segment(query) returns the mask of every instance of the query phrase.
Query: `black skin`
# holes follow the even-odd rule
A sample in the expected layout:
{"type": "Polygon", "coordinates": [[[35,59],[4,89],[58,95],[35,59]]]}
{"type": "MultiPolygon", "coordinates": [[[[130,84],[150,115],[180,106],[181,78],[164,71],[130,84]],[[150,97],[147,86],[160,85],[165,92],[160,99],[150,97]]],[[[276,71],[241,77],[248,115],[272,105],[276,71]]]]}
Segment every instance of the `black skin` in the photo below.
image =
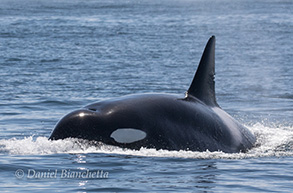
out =
{"type": "Polygon", "coordinates": [[[115,99],[108,100],[89,105],[79,110],[73,112],[65,116],[56,126],[50,137],[53,140],[69,138],[78,138],[103,142],[103,143],[131,149],[140,149],[141,147],[172,150],[211,151],[221,151],[229,153],[244,152],[252,147],[255,141],[255,137],[250,133],[248,129],[242,126],[234,120],[236,128],[229,128],[217,114],[212,109],[213,107],[208,106],[195,98],[191,99],[183,98],[174,95],[160,94],[145,94],[143,95],[131,95],[115,99]],[[141,130],[147,133],[147,138],[130,144],[117,143],[114,139],[110,137],[111,133],[119,128],[133,128],[141,130]],[[234,135],[240,135],[242,140],[235,140],[234,135]]]}
{"type": "Polygon", "coordinates": [[[109,100],[102,101],[85,107],[82,109],[70,113],[60,120],[56,126],[49,139],[54,140],[69,138],[79,138],[93,141],[97,141],[112,145],[133,149],[140,149],[141,147],[172,150],[211,151],[221,151],[229,153],[244,152],[253,147],[256,140],[253,134],[247,129],[222,110],[216,102],[214,77],[215,73],[215,38],[213,35],[209,40],[206,46],[193,80],[187,92],[185,97],[165,94],[153,94],[131,95],[109,100]],[[146,137],[138,141],[130,143],[118,143],[110,136],[115,130],[125,128],[130,128],[146,132],[146,137]]]}

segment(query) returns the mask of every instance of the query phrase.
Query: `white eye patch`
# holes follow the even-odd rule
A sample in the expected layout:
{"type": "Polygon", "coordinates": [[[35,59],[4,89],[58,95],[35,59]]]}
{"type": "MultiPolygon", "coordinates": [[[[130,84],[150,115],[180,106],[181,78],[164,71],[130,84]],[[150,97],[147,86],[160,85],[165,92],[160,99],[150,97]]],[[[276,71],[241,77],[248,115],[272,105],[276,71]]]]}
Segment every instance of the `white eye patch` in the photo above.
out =
{"type": "Polygon", "coordinates": [[[147,134],[143,131],[137,129],[127,128],[120,128],[122,129],[118,129],[113,132],[112,133],[110,137],[114,139],[116,142],[121,143],[132,143],[141,140],[145,138],[147,134]]]}

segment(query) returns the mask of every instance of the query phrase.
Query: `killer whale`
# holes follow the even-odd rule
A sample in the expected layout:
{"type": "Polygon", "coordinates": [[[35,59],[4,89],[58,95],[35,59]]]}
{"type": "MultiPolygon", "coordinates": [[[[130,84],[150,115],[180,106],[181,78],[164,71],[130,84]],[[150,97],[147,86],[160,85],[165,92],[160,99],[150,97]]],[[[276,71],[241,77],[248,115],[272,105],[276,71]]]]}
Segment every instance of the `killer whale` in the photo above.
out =
{"type": "Polygon", "coordinates": [[[138,149],[142,147],[149,148],[172,150],[211,151],[221,151],[229,153],[244,152],[253,147],[256,140],[255,136],[246,128],[221,109],[216,100],[214,74],[215,76],[215,38],[213,35],[207,43],[196,72],[191,84],[185,95],[160,94],[140,94],[123,96],[118,98],[109,99],[85,106],[66,115],[57,123],[49,138],[51,140],[55,140],[69,138],[76,138],[85,139],[91,141],[98,141],[110,145],[118,146],[123,148],[138,149]]]}

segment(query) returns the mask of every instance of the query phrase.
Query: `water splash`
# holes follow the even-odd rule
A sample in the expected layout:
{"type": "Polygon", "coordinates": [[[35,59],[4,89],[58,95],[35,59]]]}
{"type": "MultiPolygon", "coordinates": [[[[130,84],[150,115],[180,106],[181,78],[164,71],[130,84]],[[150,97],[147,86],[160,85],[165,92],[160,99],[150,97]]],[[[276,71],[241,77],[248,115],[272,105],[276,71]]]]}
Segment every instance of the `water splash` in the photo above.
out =
{"type": "Polygon", "coordinates": [[[204,159],[239,159],[263,157],[288,157],[293,156],[293,126],[272,125],[274,127],[266,126],[262,123],[257,123],[249,127],[251,130],[257,137],[256,147],[245,153],[234,153],[232,154],[220,152],[211,152],[207,151],[203,152],[183,151],[184,150],[177,151],[159,150],[143,148],[136,150],[125,149],[99,143],[89,143],[85,140],[71,139],[67,139],[54,141],[50,141],[45,137],[36,137],[32,136],[21,139],[14,138],[6,140],[0,140],[0,153],[19,155],[33,155],[35,154],[42,155],[64,153],[95,153],[118,154],[138,156],[159,157],[174,157],[181,158],[204,159]]]}

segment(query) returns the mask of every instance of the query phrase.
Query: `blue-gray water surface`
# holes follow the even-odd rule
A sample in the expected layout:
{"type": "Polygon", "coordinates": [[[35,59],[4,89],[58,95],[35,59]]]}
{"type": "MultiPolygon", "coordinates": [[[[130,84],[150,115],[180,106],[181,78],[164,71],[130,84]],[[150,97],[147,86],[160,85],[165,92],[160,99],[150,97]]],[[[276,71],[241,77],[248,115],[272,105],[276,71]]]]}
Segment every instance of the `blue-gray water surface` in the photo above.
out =
{"type": "Polygon", "coordinates": [[[164,191],[187,192],[293,192],[293,62],[293,2],[289,0],[249,0],[243,1],[213,0],[139,0],[135,1],[117,0],[51,0],[0,0],[0,186],[0,192],[93,192],[97,191],[114,192],[160,192],[164,191]],[[123,149],[100,144],[93,145],[73,139],[49,141],[47,139],[58,120],[67,113],[90,103],[113,97],[136,93],[155,92],[184,94],[191,82],[206,42],[211,35],[216,35],[216,89],[217,101],[222,108],[250,129],[257,137],[257,146],[246,153],[229,154],[221,152],[166,151],[142,148],[138,151],[123,149]]]}

